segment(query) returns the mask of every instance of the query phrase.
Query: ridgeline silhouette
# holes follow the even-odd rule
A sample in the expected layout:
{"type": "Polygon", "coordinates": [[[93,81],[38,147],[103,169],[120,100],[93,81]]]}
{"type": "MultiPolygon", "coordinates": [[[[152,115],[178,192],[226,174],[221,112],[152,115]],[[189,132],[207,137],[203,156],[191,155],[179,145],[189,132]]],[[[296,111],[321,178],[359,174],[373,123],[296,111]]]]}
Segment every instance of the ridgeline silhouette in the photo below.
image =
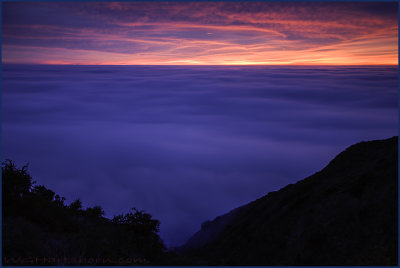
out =
{"type": "Polygon", "coordinates": [[[98,206],[84,209],[79,199],[66,206],[64,198],[43,186],[34,183],[25,166],[19,169],[9,160],[2,164],[3,210],[3,265],[264,265],[397,265],[398,219],[398,137],[390,139],[359,143],[350,147],[336,157],[322,170],[307,178],[276,191],[203,224],[201,230],[192,236],[184,246],[174,250],[167,250],[158,234],[160,222],[147,213],[136,209],[110,219],[105,218],[103,210],[98,206]]]}
{"type": "Polygon", "coordinates": [[[201,230],[191,237],[181,250],[204,265],[317,265],[325,266],[338,265],[398,265],[398,138],[394,137],[389,139],[358,143],[350,147],[336,157],[322,170],[307,178],[276,191],[245,205],[202,225],[201,230]]]}

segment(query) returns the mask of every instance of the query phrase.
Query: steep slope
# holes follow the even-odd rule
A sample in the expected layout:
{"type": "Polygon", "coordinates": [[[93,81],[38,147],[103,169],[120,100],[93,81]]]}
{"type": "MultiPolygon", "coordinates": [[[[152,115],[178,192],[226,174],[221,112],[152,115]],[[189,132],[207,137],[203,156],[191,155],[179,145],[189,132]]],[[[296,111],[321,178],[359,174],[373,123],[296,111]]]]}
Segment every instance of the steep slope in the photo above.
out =
{"type": "Polygon", "coordinates": [[[397,265],[397,254],[398,154],[398,138],[394,137],[389,139],[359,143],[350,147],[336,157],[321,171],[294,184],[289,185],[276,192],[272,192],[261,198],[203,225],[201,230],[193,236],[183,248],[185,253],[193,258],[197,258],[199,263],[214,265],[397,265]]]}
{"type": "Polygon", "coordinates": [[[217,217],[212,221],[208,221],[204,222],[201,226],[201,230],[197,232],[191,237],[188,240],[182,249],[191,249],[201,247],[214,240],[225,228],[228,225],[239,215],[241,211],[246,210],[247,206],[244,206],[234,209],[228,213],[217,217]]]}

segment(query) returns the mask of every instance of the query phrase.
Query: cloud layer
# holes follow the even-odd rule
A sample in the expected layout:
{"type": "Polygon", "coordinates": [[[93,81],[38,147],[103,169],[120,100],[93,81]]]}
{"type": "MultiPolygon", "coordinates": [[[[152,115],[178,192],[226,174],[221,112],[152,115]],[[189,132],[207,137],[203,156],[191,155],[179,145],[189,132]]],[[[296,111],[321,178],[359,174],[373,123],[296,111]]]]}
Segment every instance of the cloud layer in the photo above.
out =
{"type": "Polygon", "coordinates": [[[87,205],[102,205],[109,217],[126,211],[133,206],[147,211],[161,221],[161,235],[168,245],[179,245],[201,226],[202,222],[312,174],[322,168],[337,154],[348,146],[359,141],[386,138],[397,134],[397,68],[389,67],[219,67],[202,66],[190,67],[167,66],[163,67],[137,66],[24,66],[4,65],[3,71],[2,114],[2,157],[16,160],[18,164],[30,163],[30,170],[36,180],[66,197],[70,202],[79,197],[87,205]]]}
{"type": "Polygon", "coordinates": [[[103,2],[45,3],[9,2],[3,4],[3,62],[12,63],[74,64],[183,65],[192,65],[295,64],[344,65],[397,64],[397,48],[398,32],[397,3],[341,3],[233,2],[151,2],[147,3],[135,2],[103,2]]]}

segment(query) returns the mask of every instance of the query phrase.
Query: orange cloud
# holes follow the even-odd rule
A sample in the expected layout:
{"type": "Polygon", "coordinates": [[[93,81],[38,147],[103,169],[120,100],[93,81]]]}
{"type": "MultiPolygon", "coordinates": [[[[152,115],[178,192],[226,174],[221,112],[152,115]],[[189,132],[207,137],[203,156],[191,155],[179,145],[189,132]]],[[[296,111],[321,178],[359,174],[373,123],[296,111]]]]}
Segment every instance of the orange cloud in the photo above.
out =
{"type": "Polygon", "coordinates": [[[240,65],[263,64],[267,65],[284,64],[369,65],[398,64],[398,25],[393,16],[389,17],[361,13],[357,10],[343,8],[339,5],[330,11],[320,4],[317,10],[312,10],[308,7],[287,6],[280,9],[278,4],[274,3],[275,10],[239,12],[240,6],[235,6],[229,11],[223,10],[230,3],[215,3],[209,6],[202,3],[183,3],[179,6],[160,2],[161,10],[156,10],[158,3],[148,4],[143,7],[137,4],[110,2],[84,5],[103,9],[104,15],[99,11],[93,15],[87,14],[80,9],[77,16],[85,15],[84,21],[90,20],[105,23],[105,27],[96,27],[89,23],[86,27],[71,27],[69,23],[61,22],[55,25],[47,23],[27,24],[11,24],[6,21],[3,25],[3,63],[80,64],[121,64],[154,65],[183,64],[192,65],[240,65]],[[123,12],[133,12],[133,7],[138,7],[140,11],[137,16],[133,16],[122,19],[117,16],[123,12]],[[160,13],[160,18],[153,15],[156,11],[160,13]],[[189,12],[188,6],[196,8],[189,12]]]}

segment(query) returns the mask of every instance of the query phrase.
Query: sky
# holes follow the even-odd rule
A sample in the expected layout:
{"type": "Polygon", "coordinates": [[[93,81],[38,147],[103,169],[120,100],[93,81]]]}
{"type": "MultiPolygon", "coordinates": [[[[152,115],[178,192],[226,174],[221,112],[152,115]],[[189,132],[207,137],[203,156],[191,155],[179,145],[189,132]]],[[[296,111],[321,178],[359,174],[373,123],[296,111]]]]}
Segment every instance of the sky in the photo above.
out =
{"type": "Polygon", "coordinates": [[[105,65],[288,65],[374,65],[397,64],[398,26],[398,10],[396,2],[375,3],[371,2],[347,3],[319,2],[137,2],[2,2],[2,63],[105,65]]]}

